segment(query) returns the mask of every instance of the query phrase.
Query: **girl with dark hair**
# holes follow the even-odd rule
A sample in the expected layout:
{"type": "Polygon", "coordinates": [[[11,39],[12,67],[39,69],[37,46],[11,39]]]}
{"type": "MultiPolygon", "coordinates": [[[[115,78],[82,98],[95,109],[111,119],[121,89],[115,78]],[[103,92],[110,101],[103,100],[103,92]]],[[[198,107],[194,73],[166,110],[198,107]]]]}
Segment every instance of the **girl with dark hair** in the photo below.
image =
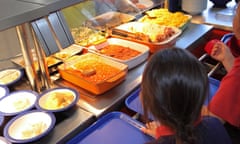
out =
{"type": "Polygon", "coordinates": [[[143,128],[142,131],[156,138],[156,141],[151,143],[168,144],[211,144],[215,143],[220,144],[226,144],[231,143],[229,138],[221,122],[217,118],[211,117],[201,117],[201,109],[208,92],[208,78],[205,69],[198,59],[187,51],[182,49],[172,48],[168,49],[164,49],[152,55],[148,63],[145,68],[142,79],[140,98],[144,109],[144,115],[147,119],[151,114],[155,121],[146,123],[146,128],[143,128]]]}

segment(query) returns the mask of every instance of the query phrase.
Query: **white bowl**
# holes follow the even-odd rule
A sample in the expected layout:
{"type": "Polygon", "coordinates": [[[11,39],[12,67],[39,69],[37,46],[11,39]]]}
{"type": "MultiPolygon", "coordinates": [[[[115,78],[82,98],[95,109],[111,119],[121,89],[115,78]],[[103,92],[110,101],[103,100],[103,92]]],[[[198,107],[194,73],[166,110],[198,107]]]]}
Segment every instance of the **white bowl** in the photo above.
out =
{"type": "Polygon", "coordinates": [[[0,83],[1,85],[5,85],[9,86],[14,84],[20,80],[22,78],[23,74],[23,70],[22,70],[15,68],[6,68],[8,69],[4,69],[0,71],[0,83]]]}
{"type": "Polygon", "coordinates": [[[31,110],[33,111],[28,111],[18,115],[10,120],[6,125],[4,128],[4,137],[8,139],[10,141],[14,143],[26,143],[35,141],[41,138],[47,134],[54,128],[56,120],[54,114],[45,112],[38,110],[31,110]]]}
{"type": "Polygon", "coordinates": [[[0,114],[7,116],[11,116],[16,115],[22,112],[32,109],[35,105],[35,103],[37,99],[38,94],[36,92],[28,90],[21,90],[13,92],[6,96],[0,99],[0,114]]]}
{"type": "Polygon", "coordinates": [[[73,89],[64,87],[57,87],[59,88],[55,88],[44,91],[38,98],[36,103],[36,107],[41,110],[45,111],[54,112],[59,112],[64,111],[70,108],[75,105],[78,101],[79,99],[79,95],[77,91],[73,89]]]}
{"type": "Polygon", "coordinates": [[[4,85],[0,85],[0,99],[5,96],[9,94],[9,88],[8,87],[4,85]]]}

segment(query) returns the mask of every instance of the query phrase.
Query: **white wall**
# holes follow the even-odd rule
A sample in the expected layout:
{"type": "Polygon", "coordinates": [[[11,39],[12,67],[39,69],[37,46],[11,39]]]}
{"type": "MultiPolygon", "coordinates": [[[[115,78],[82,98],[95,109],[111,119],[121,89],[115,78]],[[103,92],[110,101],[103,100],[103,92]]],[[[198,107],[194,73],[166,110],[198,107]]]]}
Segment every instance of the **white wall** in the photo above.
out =
{"type": "Polygon", "coordinates": [[[21,53],[21,49],[18,40],[15,28],[11,28],[0,32],[0,69],[1,69],[14,66],[14,65],[10,60],[6,61],[6,60],[3,61],[3,59],[6,59],[10,58],[16,55],[17,54],[21,53]]]}

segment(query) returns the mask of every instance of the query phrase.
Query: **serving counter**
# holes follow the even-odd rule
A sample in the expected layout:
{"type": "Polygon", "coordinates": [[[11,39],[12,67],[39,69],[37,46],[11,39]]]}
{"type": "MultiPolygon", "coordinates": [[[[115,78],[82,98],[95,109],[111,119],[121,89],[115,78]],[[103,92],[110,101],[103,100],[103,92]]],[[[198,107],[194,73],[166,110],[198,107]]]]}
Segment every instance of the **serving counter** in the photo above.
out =
{"type": "MultiPolygon", "coordinates": [[[[129,71],[125,80],[115,87],[104,93],[100,95],[95,95],[90,93],[85,90],[62,79],[55,80],[54,83],[55,86],[64,86],[76,89],[80,93],[80,98],[78,102],[76,107],[69,112],[57,115],[58,122],[54,129],[50,134],[34,143],[62,143],[67,140],[68,140],[81,131],[87,127],[97,119],[107,113],[120,110],[124,104],[124,100],[128,97],[130,93],[139,87],[146,62],[144,62],[129,71]]],[[[203,24],[199,24],[189,23],[188,27],[184,30],[180,37],[177,40],[174,46],[180,48],[189,50],[195,53],[201,51],[202,47],[199,47],[199,42],[204,41],[201,39],[204,39],[210,34],[213,27],[208,25],[203,24]]],[[[19,85],[15,86],[12,90],[30,89],[29,82],[26,80],[19,85]]]]}
{"type": "MultiPolygon", "coordinates": [[[[90,93],[85,90],[66,81],[62,79],[55,80],[54,83],[57,86],[64,86],[73,88],[77,90],[80,94],[80,98],[76,106],[68,112],[57,115],[58,120],[57,124],[53,130],[45,137],[34,143],[44,143],[48,144],[53,143],[63,143],[68,140],[91,124],[97,119],[107,113],[114,111],[120,110],[124,103],[124,100],[128,97],[131,92],[138,88],[141,82],[142,75],[145,66],[147,62],[144,62],[129,71],[125,80],[121,83],[115,87],[101,95],[95,95],[90,93]]],[[[197,17],[194,16],[192,22],[194,23],[189,23],[187,27],[180,36],[177,40],[174,46],[175,47],[190,50],[195,56],[200,57],[204,53],[203,48],[205,42],[209,40],[209,36],[211,35],[215,25],[207,25],[207,22],[197,22],[195,21],[197,17]]],[[[33,0],[35,1],[22,0],[30,4],[36,5],[37,7],[46,6],[47,10],[46,14],[53,10],[54,2],[58,3],[59,8],[64,5],[64,1],[52,0],[54,1],[49,1],[33,0]]],[[[14,90],[30,88],[28,83],[26,82],[13,88],[14,90]]],[[[200,16],[205,16],[205,11],[204,14],[200,16]]],[[[40,10],[44,8],[38,9],[40,10]]],[[[1,29],[1,24],[0,28],[1,29]]]]}
{"type": "MultiPolygon", "coordinates": [[[[57,80],[56,83],[57,85],[62,86],[73,87],[71,88],[77,89],[81,96],[78,105],[82,108],[92,113],[97,117],[101,117],[100,116],[113,110],[118,110],[121,105],[126,97],[136,88],[140,85],[141,81],[142,72],[143,72],[146,61],[138,66],[129,71],[126,78],[122,83],[110,90],[103,94],[97,96],[90,93],[81,88],[61,79],[57,80]]],[[[184,30],[182,34],[178,39],[174,47],[176,47],[189,50],[194,53],[201,50],[193,49],[200,46],[198,41],[206,37],[211,31],[213,27],[208,25],[201,24],[197,24],[189,23],[188,27],[184,30]]],[[[202,49],[201,46],[200,49],[202,49]]]]}

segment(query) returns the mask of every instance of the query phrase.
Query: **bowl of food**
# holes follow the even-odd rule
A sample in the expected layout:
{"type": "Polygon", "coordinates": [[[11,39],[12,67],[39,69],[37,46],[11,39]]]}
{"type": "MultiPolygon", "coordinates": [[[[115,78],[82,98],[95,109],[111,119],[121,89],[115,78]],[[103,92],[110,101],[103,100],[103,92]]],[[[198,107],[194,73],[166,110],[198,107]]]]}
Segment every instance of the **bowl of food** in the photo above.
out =
{"type": "Polygon", "coordinates": [[[79,95],[77,91],[73,89],[64,87],[57,87],[59,88],[55,88],[44,91],[38,98],[36,103],[36,107],[41,110],[44,111],[55,112],[59,112],[64,111],[72,107],[77,103],[79,99],[79,95]]]}
{"type": "Polygon", "coordinates": [[[5,96],[9,94],[9,88],[8,87],[4,85],[0,85],[0,99],[5,96]]]}
{"type": "Polygon", "coordinates": [[[56,119],[53,113],[45,112],[38,110],[31,110],[33,111],[28,111],[18,115],[10,120],[6,125],[4,128],[4,137],[8,140],[13,143],[27,143],[35,141],[41,138],[46,135],[53,129],[55,125],[56,119]]]}
{"type": "Polygon", "coordinates": [[[20,80],[22,78],[23,74],[23,70],[22,70],[15,68],[6,68],[8,69],[4,69],[0,71],[0,85],[3,85],[10,86],[14,84],[20,80]]]}
{"type": "Polygon", "coordinates": [[[35,103],[37,99],[38,94],[36,92],[29,90],[21,90],[10,93],[6,96],[1,98],[0,101],[0,114],[7,116],[13,116],[23,112],[27,111],[31,109],[35,106],[35,103]]]}

